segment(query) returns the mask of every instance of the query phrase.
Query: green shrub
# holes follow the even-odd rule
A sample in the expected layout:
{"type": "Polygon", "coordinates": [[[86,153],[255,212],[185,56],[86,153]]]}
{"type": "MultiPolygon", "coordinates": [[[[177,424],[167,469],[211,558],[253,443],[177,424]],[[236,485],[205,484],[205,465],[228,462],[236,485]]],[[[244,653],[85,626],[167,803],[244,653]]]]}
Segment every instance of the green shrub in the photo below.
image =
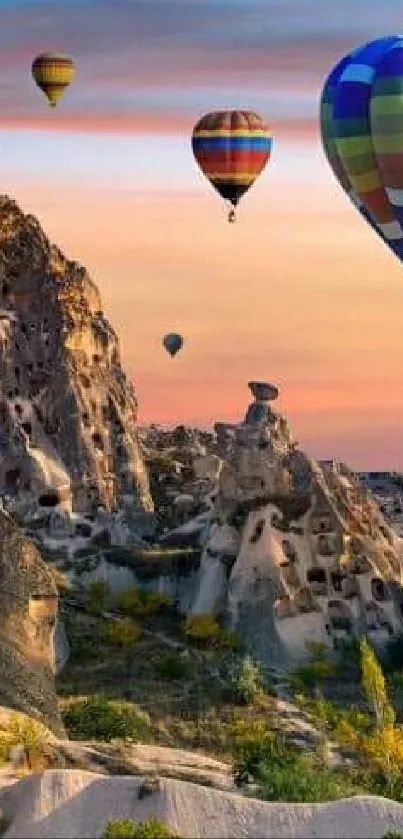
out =
{"type": "Polygon", "coordinates": [[[197,641],[207,642],[208,644],[218,642],[221,632],[221,628],[218,622],[214,616],[209,614],[198,614],[188,616],[183,627],[185,634],[190,638],[197,641]]]}
{"type": "Polygon", "coordinates": [[[240,637],[236,631],[225,629],[221,629],[220,635],[218,641],[219,647],[223,649],[227,649],[235,651],[239,651],[242,647],[242,643],[240,637]]]}
{"type": "Polygon", "coordinates": [[[108,622],[104,629],[104,638],[109,643],[124,648],[129,648],[135,646],[139,639],[141,634],[140,626],[128,616],[117,620],[108,622]]]}
{"type": "Polygon", "coordinates": [[[199,614],[188,616],[181,628],[187,637],[205,646],[226,649],[239,649],[241,645],[239,637],[236,632],[222,628],[216,618],[211,614],[199,614]]]}
{"type": "Polygon", "coordinates": [[[131,819],[113,820],[109,821],[104,832],[103,839],[179,839],[179,835],[166,826],[162,821],[153,817],[151,817],[145,821],[135,824],[131,819]]]}
{"type": "Polygon", "coordinates": [[[103,835],[103,839],[133,839],[136,826],[131,819],[111,819],[107,824],[103,835]]]}
{"type": "Polygon", "coordinates": [[[117,608],[121,610],[125,615],[148,617],[156,614],[162,610],[173,605],[173,598],[166,594],[149,590],[139,587],[131,587],[121,593],[117,599],[117,608]]]}
{"type": "Polygon", "coordinates": [[[91,582],[88,587],[86,599],[86,607],[89,612],[96,615],[100,614],[106,609],[110,595],[110,585],[107,580],[98,579],[91,582]]]}
{"type": "Polygon", "coordinates": [[[234,773],[237,784],[252,779],[260,785],[259,797],[265,800],[296,802],[314,802],[332,800],[354,793],[354,788],[345,774],[329,770],[309,756],[304,755],[280,740],[278,736],[267,728],[262,721],[252,721],[237,730],[234,743],[234,773]]]}
{"type": "Polygon", "coordinates": [[[342,708],[321,696],[313,698],[300,698],[299,703],[309,711],[318,722],[331,731],[337,731],[341,724],[346,724],[353,728],[358,732],[366,733],[371,730],[372,722],[370,714],[355,707],[346,708],[342,708]]]}
{"type": "Polygon", "coordinates": [[[44,768],[43,763],[49,751],[50,740],[48,731],[41,723],[35,720],[16,713],[12,714],[5,728],[0,730],[0,761],[8,760],[11,747],[19,745],[24,746],[28,764],[31,769],[37,768],[44,768]]]}
{"type": "Polygon", "coordinates": [[[306,688],[312,689],[322,681],[334,675],[336,671],[336,666],[333,662],[325,660],[317,660],[309,663],[294,670],[290,677],[290,682],[295,690],[300,690],[306,688]]]}
{"type": "Polygon", "coordinates": [[[357,792],[344,773],[328,770],[321,765],[316,765],[312,757],[287,750],[272,754],[270,761],[265,762],[261,765],[259,781],[261,786],[259,796],[263,800],[308,803],[334,800],[352,795],[357,792]]]}
{"type": "Polygon", "coordinates": [[[359,637],[354,637],[352,638],[340,638],[338,644],[338,655],[342,663],[344,669],[347,664],[356,670],[357,676],[360,671],[361,663],[361,650],[359,637]]]}
{"type": "Polygon", "coordinates": [[[243,704],[250,704],[258,695],[262,688],[262,675],[259,665],[254,662],[250,656],[245,656],[236,666],[231,681],[231,693],[235,702],[243,704]]]}
{"type": "Polygon", "coordinates": [[[156,672],[163,678],[177,680],[187,678],[190,674],[191,669],[188,661],[184,660],[178,655],[174,653],[167,653],[156,663],[156,672]]]}
{"type": "Polygon", "coordinates": [[[403,839],[403,832],[396,830],[392,829],[385,834],[383,835],[382,839],[403,839]]]}
{"type": "Polygon", "coordinates": [[[142,713],[132,705],[123,701],[114,701],[100,695],[95,695],[82,700],[73,701],[63,712],[63,721],[70,736],[74,739],[81,740],[90,739],[108,741],[117,738],[122,739],[145,740],[149,729],[149,720],[146,714],[142,713]]]}

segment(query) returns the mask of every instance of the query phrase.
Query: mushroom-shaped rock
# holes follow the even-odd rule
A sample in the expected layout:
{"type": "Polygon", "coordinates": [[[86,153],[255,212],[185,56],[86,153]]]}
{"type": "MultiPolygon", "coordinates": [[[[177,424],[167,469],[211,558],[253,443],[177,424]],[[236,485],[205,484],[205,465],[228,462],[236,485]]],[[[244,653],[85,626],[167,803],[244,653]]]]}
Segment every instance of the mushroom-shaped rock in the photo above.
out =
{"type": "Polygon", "coordinates": [[[279,392],[277,387],[271,384],[265,382],[251,381],[248,382],[248,386],[253,395],[256,400],[261,401],[273,401],[278,398],[279,392]]]}
{"type": "Polygon", "coordinates": [[[274,416],[270,410],[269,406],[259,401],[252,403],[248,408],[244,421],[246,425],[266,425],[270,421],[270,417],[274,416]]]}

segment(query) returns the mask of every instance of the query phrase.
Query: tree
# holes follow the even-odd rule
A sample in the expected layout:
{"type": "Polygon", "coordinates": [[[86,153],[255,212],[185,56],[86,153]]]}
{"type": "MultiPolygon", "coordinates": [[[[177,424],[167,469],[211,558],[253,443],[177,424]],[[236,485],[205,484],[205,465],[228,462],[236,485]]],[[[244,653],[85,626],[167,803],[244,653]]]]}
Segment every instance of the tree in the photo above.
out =
{"type": "Polygon", "coordinates": [[[395,713],[389,701],[387,691],[385,678],[380,664],[372,647],[365,638],[360,642],[361,662],[361,680],[362,688],[367,700],[368,704],[375,715],[376,723],[378,729],[393,726],[395,721],[395,713]]]}

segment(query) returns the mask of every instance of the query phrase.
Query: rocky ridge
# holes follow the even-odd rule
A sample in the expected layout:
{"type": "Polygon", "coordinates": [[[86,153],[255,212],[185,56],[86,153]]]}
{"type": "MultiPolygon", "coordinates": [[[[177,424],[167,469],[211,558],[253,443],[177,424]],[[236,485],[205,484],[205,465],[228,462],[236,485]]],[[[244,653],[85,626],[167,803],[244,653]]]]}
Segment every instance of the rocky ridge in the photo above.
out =
{"type": "Polygon", "coordinates": [[[6,508],[24,523],[38,517],[49,534],[65,529],[67,537],[87,537],[95,532],[98,513],[103,512],[102,527],[112,529],[118,515],[124,532],[131,541],[153,528],[153,505],[137,435],[137,405],[135,391],[122,370],[117,335],[103,313],[99,292],[83,267],[65,257],[60,250],[49,242],[37,220],[21,211],[17,204],[6,196],[0,196],[0,354],[1,378],[0,401],[0,491],[6,508]]]}
{"type": "Polygon", "coordinates": [[[331,461],[319,463],[305,455],[294,441],[286,420],[272,409],[272,403],[277,397],[277,389],[266,383],[251,382],[250,386],[254,397],[243,422],[233,425],[218,423],[209,450],[193,459],[193,471],[209,481],[208,514],[188,523],[163,537],[164,541],[179,538],[193,540],[195,531],[203,552],[199,569],[182,598],[182,610],[192,613],[219,613],[225,622],[240,633],[253,653],[268,665],[304,657],[308,642],[320,643],[331,650],[364,632],[378,648],[402,631],[402,543],[380,510],[372,494],[362,481],[345,465],[331,461]]]}

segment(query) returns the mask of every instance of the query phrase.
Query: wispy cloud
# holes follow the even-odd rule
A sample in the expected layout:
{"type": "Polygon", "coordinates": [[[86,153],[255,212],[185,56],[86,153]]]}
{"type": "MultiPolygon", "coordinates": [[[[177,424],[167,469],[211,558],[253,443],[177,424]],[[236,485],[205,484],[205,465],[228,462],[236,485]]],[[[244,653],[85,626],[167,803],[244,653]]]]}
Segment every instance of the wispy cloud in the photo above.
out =
{"type": "Polygon", "coordinates": [[[297,121],[316,118],[317,104],[323,77],[340,54],[368,38],[398,30],[401,19],[401,0],[388,0],[387,10],[376,0],[341,0],[335,5],[319,0],[159,0],[21,0],[0,0],[1,15],[0,48],[2,79],[0,90],[0,119],[3,124],[25,119],[28,127],[43,119],[46,103],[30,76],[30,64],[35,54],[45,49],[62,49],[77,59],[78,71],[76,80],[60,106],[60,122],[68,131],[68,121],[83,119],[86,126],[101,130],[106,122],[116,120],[116,128],[155,120],[171,124],[182,117],[191,120],[208,108],[245,104],[270,115],[273,120],[297,121]]]}

